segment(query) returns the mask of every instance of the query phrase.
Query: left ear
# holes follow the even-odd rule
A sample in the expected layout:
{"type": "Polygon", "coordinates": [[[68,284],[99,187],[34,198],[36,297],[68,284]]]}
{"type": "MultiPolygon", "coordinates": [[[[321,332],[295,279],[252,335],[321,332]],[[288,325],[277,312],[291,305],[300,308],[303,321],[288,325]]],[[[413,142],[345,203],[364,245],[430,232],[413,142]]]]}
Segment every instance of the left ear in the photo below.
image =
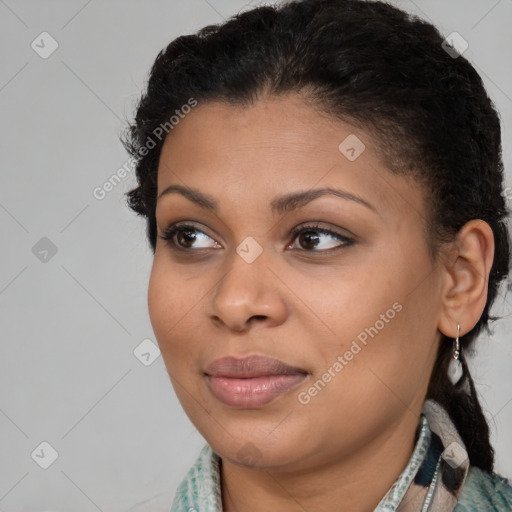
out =
{"type": "Polygon", "coordinates": [[[445,277],[442,292],[442,309],[437,328],[448,337],[457,337],[457,324],[460,324],[461,330],[460,335],[467,333],[474,327],[482,315],[487,299],[489,275],[494,257],[494,236],[490,225],[481,219],[473,219],[465,224],[460,230],[445,262],[445,277]]]}

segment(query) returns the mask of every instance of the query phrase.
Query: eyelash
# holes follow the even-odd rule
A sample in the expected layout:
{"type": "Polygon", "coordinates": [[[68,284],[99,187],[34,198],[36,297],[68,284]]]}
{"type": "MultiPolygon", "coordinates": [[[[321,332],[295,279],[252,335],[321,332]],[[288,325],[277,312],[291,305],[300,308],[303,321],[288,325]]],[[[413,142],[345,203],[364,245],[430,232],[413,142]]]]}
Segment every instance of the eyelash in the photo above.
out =
{"type": "MultiPolygon", "coordinates": [[[[340,240],[342,243],[341,245],[333,248],[315,251],[317,250],[300,249],[306,252],[327,253],[331,253],[334,251],[338,251],[353,245],[355,241],[335,231],[320,227],[318,223],[315,224],[299,226],[293,229],[291,233],[292,239],[292,243],[302,233],[311,231],[331,236],[340,240]]],[[[179,232],[188,231],[186,230],[196,231],[205,234],[207,237],[206,233],[195,226],[190,224],[172,224],[167,228],[163,234],[158,237],[165,241],[166,241],[173,250],[186,252],[199,251],[207,248],[195,249],[185,248],[181,247],[174,242],[174,236],[179,232]]]]}

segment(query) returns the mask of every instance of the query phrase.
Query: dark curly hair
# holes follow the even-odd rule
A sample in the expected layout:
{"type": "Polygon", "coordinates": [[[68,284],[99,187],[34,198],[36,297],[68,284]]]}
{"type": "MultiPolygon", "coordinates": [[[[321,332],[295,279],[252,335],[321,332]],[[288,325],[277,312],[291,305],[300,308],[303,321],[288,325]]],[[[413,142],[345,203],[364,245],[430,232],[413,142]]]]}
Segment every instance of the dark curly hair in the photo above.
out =
{"type": "Polygon", "coordinates": [[[490,225],[494,234],[495,254],[488,282],[488,298],[481,317],[473,329],[461,338],[463,375],[455,386],[447,378],[447,368],[451,355],[452,339],[442,335],[426,398],[437,400],[447,409],[466,446],[471,464],[491,472],[494,465],[494,451],[490,443],[488,426],[463,354],[472,344],[483,327],[496,318],[489,314],[501,281],[508,273],[510,251],[506,220],[508,212],[503,194],[503,170],[499,116],[476,70],[462,55],[449,54],[443,46],[443,35],[430,23],[383,2],[363,0],[295,0],[272,6],[262,6],[238,14],[221,24],[205,26],[195,34],[178,37],[159,53],[150,72],[147,89],[138,102],[135,121],[127,127],[120,139],[135,161],[138,186],[127,193],[128,207],[147,219],[147,234],[154,254],[157,239],[155,212],[157,191],[157,170],[164,136],[175,127],[168,119],[182,117],[186,105],[213,100],[248,106],[266,95],[298,93],[319,111],[363,129],[375,136],[381,155],[391,172],[412,176],[423,185],[429,206],[427,223],[429,248],[435,260],[442,243],[451,241],[465,223],[472,219],[482,219],[490,225]]]}

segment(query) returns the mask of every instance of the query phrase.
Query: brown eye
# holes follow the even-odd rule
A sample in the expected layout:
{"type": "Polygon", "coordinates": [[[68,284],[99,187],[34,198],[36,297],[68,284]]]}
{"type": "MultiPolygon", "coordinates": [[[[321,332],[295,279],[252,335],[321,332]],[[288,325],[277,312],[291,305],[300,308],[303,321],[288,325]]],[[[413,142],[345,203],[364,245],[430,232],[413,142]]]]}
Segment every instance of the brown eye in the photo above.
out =
{"type": "Polygon", "coordinates": [[[183,228],[176,232],[176,237],[178,245],[188,248],[195,242],[196,238],[195,230],[183,228]]]}
{"type": "Polygon", "coordinates": [[[179,250],[196,250],[211,248],[215,244],[220,247],[217,243],[202,231],[193,225],[177,225],[175,224],[168,227],[164,233],[159,238],[168,242],[172,248],[179,250]],[[203,242],[203,246],[196,246],[203,242]],[[210,240],[213,244],[206,241],[210,240]]]}
{"type": "Polygon", "coordinates": [[[302,226],[292,231],[293,240],[297,239],[300,248],[309,252],[322,252],[352,245],[355,241],[337,232],[328,229],[322,228],[317,225],[313,225],[311,226],[302,226]]]}

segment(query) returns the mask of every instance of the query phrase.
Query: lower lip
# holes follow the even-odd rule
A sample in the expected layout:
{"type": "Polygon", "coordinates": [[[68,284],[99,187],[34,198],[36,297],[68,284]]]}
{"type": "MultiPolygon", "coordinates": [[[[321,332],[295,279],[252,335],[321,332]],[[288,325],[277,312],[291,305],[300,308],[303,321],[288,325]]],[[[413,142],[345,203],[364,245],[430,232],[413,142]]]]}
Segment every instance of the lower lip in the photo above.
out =
{"type": "Polygon", "coordinates": [[[268,403],[278,396],[294,388],[305,379],[306,375],[300,373],[291,375],[274,375],[249,378],[234,378],[207,376],[210,388],[216,398],[227,405],[238,408],[255,408],[260,407],[268,403]]]}

